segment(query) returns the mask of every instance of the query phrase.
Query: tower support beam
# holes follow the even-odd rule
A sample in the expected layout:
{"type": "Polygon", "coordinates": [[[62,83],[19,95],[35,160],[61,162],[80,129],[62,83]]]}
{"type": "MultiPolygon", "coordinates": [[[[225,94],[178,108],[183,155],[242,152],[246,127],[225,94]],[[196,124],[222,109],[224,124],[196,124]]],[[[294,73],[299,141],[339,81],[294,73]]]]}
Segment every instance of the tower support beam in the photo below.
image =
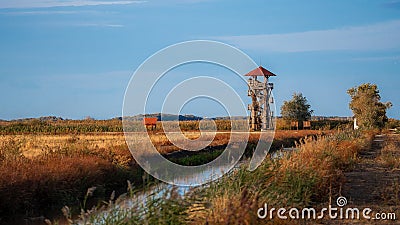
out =
{"type": "Polygon", "coordinates": [[[277,76],[271,72],[260,66],[254,70],[245,75],[249,76],[248,83],[249,88],[248,93],[252,100],[251,104],[248,105],[248,109],[250,112],[250,118],[249,123],[251,131],[260,131],[269,130],[274,128],[273,119],[273,112],[270,107],[270,103],[273,101],[272,96],[273,84],[268,82],[270,76],[277,76]],[[261,81],[256,78],[260,76],[264,77],[261,81]]]}

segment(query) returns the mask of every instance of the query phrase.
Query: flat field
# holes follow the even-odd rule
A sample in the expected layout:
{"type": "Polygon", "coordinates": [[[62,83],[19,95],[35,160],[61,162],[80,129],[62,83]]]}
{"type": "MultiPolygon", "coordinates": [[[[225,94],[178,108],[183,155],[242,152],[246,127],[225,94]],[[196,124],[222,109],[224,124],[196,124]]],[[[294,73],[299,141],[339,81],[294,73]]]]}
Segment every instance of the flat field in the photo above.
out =
{"type": "MultiPolygon", "coordinates": [[[[128,179],[136,187],[140,188],[143,184],[144,179],[148,179],[143,171],[135,162],[126,144],[124,134],[120,132],[112,132],[60,133],[38,132],[20,133],[0,134],[0,203],[0,218],[15,215],[20,215],[24,217],[47,216],[53,211],[61,213],[60,208],[65,205],[80,206],[84,199],[87,189],[91,187],[97,187],[95,199],[103,199],[115,191],[120,194],[126,191],[126,183],[128,179]]],[[[293,146],[295,141],[306,136],[324,134],[324,132],[312,130],[296,131],[280,131],[276,131],[273,148],[277,149],[283,146],[293,146]]],[[[174,146],[164,133],[156,131],[149,133],[150,139],[159,152],[163,154],[171,153],[181,150],[174,146]]],[[[227,132],[217,132],[210,146],[221,148],[227,144],[231,134],[227,132]]],[[[204,160],[209,161],[218,156],[220,152],[212,153],[208,152],[200,161],[193,162],[190,157],[181,161],[189,165],[205,163],[204,160]]],[[[249,137],[248,148],[255,145],[259,138],[260,133],[251,133],[249,137]]],[[[200,133],[196,131],[184,131],[185,137],[192,140],[200,137],[200,133]]],[[[172,136],[173,141],[178,141],[182,136],[172,136]]]]}

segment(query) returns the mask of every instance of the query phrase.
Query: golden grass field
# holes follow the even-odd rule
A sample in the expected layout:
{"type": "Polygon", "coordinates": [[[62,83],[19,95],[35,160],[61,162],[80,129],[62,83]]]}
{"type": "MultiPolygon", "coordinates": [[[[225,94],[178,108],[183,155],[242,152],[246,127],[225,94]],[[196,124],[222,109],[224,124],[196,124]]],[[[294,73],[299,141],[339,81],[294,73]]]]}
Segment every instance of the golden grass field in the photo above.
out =
{"type": "MultiPolygon", "coordinates": [[[[2,149],[11,148],[13,147],[18,148],[20,154],[24,157],[29,159],[53,153],[62,153],[67,152],[71,154],[78,153],[82,151],[94,152],[99,154],[103,151],[116,151],[116,153],[129,152],[125,141],[125,137],[123,133],[111,133],[68,134],[60,134],[56,135],[48,134],[27,134],[5,135],[0,135],[0,145],[2,149]]],[[[278,130],[275,134],[275,140],[297,139],[311,135],[318,135],[331,133],[331,131],[302,130],[298,131],[278,130]]],[[[179,150],[181,150],[174,146],[165,134],[161,133],[150,133],[149,135],[152,142],[157,148],[160,153],[168,153],[179,150]]],[[[212,141],[211,146],[225,145],[229,142],[230,132],[222,132],[216,134],[212,141]]],[[[184,132],[184,136],[189,139],[194,140],[200,137],[200,132],[184,132]]],[[[258,141],[260,133],[250,133],[249,142],[258,141]]],[[[172,141],[180,141],[181,135],[170,134],[170,139],[172,136],[172,141]]],[[[210,136],[214,136],[212,133],[210,136]]]]}
{"type": "MultiPolygon", "coordinates": [[[[79,216],[87,224],[214,224],[338,224],[353,224],[351,220],[330,220],[326,218],[319,220],[301,219],[297,220],[293,219],[283,220],[276,217],[276,212],[273,219],[260,220],[257,216],[258,209],[268,202],[268,208],[277,207],[314,207],[318,210],[330,203],[334,206],[336,198],[343,196],[343,185],[348,184],[359,190],[358,182],[354,184],[346,181],[347,173],[353,170],[366,161],[360,155],[376,147],[375,136],[379,131],[362,131],[343,130],[322,136],[322,131],[278,131],[274,141],[280,144],[282,140],[309,135],[296,143],[296,150],[284,154],[282,158],[266,158],[260,167],[250,173],[245,165],[207,186],[189,191],[184,197],[173,188],[158,197],[151,195],[146,198],[146,204],[134,205],[126,210],[114,206],[114,202],[110,200],[107,214],[101,214],[102,208],[84,211],[79,216]]],[[[376,149],[378,158],[372,160],[377,164],[382,163],[388,171],[398,166],[399,136],[393,143],[384,144],[381,153],[376,149]],[[393,161],[393,157],[397,160],[393,161]]],[[[390,203],[379,200],[375,200],[381,203],[377,209],[385,209],[398,212],[398,192],[392,191],[385,191],[385,183],[380,183],[382,190],[392,199],[390,203]]],[[[361,220],[359,224],[377,224],[373,221],[361,220]]],[[[351,201],[353,195],[344,195],[351,201]]],[[[382,224],[391,224],[395,221],[388,221],[382,224]]],[[[253,133],[251,137],[256,138],[257,133],[253,133]]],[[[134,199],[136,195],[131,195],[134,199]]]]}
{"type": "MultiPolygon", "coordinates": [[[[0,203],[0,217],[5,216],[22,215],[26,217],[37,215],[46,215],[50,212],[60,212],[60,208],[65,205],[80,206],[88,189],[94,186],[98,187],[96,193],[98,198],[102,199],[108,196],[115,190],[119,194],[126,192],[126,181],[130,180],[134,186],[138,187],[142,185],[145,174],[141,168],[136,164],[126,144],[124,134],[120,132],[101,132],[98,133],[58,134],[40,133],[18,134],[6,134],[0,135],[0,203]]],[[[278,130],[275,135],[273,148],[277,149],[283,146],[291,146],[301,138],[311,135],[315,136],[333,132],[327,131],[304,130],[300,131],[287,131],[278,130]]],[[[160,153],[165,154],[180,150],[161,132],[149,132],[150,138],[160,153]]],[[[221,132],[216,134],[212,141],[211,146],[223,146],[227,144],[231,134],[227,132],[221,132]]],[[[198,139],[201,133],[194,131],[184,132],[185,137],[191,140],[198,139]]],[[[250,133],[249,144],[255,144],[258,140],[260,133],[250,133]]],[[[173,136],[178,142],[182,136],[173,136]]]]}

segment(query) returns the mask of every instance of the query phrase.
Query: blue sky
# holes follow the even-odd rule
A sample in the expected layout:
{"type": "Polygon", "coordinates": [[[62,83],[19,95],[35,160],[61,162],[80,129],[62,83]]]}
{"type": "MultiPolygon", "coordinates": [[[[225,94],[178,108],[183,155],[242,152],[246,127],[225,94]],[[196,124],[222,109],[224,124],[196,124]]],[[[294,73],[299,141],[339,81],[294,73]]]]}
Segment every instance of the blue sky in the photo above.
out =
{"type": "MultiPolygon", "coordinates": [[[[346,93],[348,88],[367,82],[376,83],[380,88],[383,101],[391,101],[394,107],[388,111],[388,116],[400,119],[400,1],[392,0],[367,1],[363,0],[309,0],[305,1],[291,0],[251,1],[205,0],[135,1],[79,0],[0,0],[0,119],[10,119],[53,115],[77,119],[89,116],[100,119],[120,116],[125,89],[133,72],[147,58],[160,49],[178,42],[199,39],[207,39],[225,42],[238,48],[279,76],[270,80],[276,84],[274,92],[278,109],[284,100],[290,99],[293,92],[302,92],[308,99],[317,115],[352,116],[348,106],[349,98],[346,93]]],[[[212,102],[203,99],[188,105],[184,112],[205,116],[221,115],[223,110],[212,102]]],[[[218,69],[189,67],[183,72],[198,75],[224,74],[218,69]]],[[[246,87],[232,81],[236,89],[246,95],[246,87]]],[[[166,86],[179,81],[165,79],[166,86]]]]}

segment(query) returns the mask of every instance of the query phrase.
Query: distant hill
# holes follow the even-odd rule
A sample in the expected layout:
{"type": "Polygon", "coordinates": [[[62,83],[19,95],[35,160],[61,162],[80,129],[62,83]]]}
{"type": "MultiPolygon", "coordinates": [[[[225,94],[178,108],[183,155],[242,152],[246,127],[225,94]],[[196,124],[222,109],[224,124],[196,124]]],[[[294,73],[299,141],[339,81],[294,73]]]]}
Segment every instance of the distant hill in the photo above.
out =
{"type": "MultiPolygon", "coordinates": [[[[136,121],[142,121],[144,117],[156,117],[160,121],[192,121],[205,119],[216,120],[245,120],[249,118],[245,116],[220,117],[206,118],[193,115],[181,115],[169,114],[153,113],[151,114],[144,114],[146,115],[141,114],[133,116],[125,117],[127,120],[136,121]]],[[[37,118],[27,118],[10,120],[6,120],[0,119],[0,122],[28,122],[33,121],[48,122],[69,121],[72,119],[66,119],[61,117],[53,116],[45,116],[37,118]]],[[[351,121],[354,119],[351,117],[329,116],[312,116],[311,120],[316,121],[330,120],[341,121],[351,121]]],[[[105,119],[108,120],[122,120],[122,117],[116,117],[111,119],[105,119]]],[[[92,118],[88,117],[83,120],[97,120],[92,118]]],[[[282,118],[281,116],[277,116],[277,118],[282,118]]]]}
{"type": "Polygon", "coordinates": [[[246,120],[249,118],[246,116],[234,116],[230,117],[226,116],[227,117],[218,117],[212,118],[210,119],[219,120],[246,120]]]}
{"type": "MultiPolygon", "coordinates": [[[[61,121],[65,120],[61,117],[51,116],[43,116],[45,117],[34,118],[30,118],[16,119],[10,121],[13,122],[27,122],[37,120],[35,121],[48,122],[54,122],[61,121]]],[[[4,121],[6,120],[2,120],[0,121],[4,121]]]]}
{"type": "Polygon", "coordinates": [[[54,122],[61,121],[65,120],[61,117],[51,116],[45,116],[47,117],[42,117],[38,118],[39,120],[45,122],[49,121],[54,122]]]}
{"type": "MultiPolygon", "coordinates": [[[[168,114],[155,113],[151,114],[145,114],[147,115],[140,114],[135,116],[129,117],[125,117],[129,120],[136,121],[142,121],[144,117],[155,117],[160,121],[178,121],[176,120],[183,121],[190,121],[206,119],[213,120],[230,120],[228,119],[235,120],[245,120],[248,118],[245,116],[239,116],[225,117],[221,117],[205,118],[193,115],[182,115],[168,114]]],[[[122,121],[122,117],[118,117],[121,119],[122,121]]]]}
{"type": "MultiPolygon", "coordinates": [[[[204,118],[193,115],[180,115],[168,114],[154,113],[152,114],[144,114],[146,115],[141,114],[133,116],[127,117],[125,117],[125,119],[133,121],[142,121],[144,117],[155,117],[159,120],[157,121],[187,121],[200,120],[204,118]]],[[[120,119],[122,119],[121,116],[120,119]]]]}

